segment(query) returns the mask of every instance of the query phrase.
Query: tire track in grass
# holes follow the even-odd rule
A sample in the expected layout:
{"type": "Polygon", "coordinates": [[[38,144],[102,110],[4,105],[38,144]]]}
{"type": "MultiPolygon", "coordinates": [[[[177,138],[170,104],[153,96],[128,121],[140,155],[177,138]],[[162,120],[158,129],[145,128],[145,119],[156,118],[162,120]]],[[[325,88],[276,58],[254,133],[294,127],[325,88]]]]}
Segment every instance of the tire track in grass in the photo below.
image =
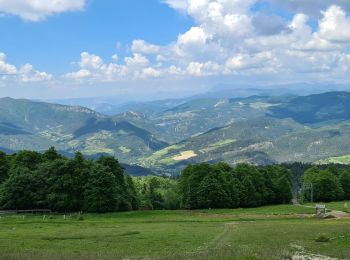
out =
{"type": "Polygon", "coordinates": [[[207,249],[216,248],[224,246],[228,245],[224,243],[227,243],[229,236],[233,231],[236,225],[240,224],[237,222],[228,222],[230,223],[225,223],[224,228],[224,230],[216,236],[213,240],[208,243],[207,248],[207,249]]]}

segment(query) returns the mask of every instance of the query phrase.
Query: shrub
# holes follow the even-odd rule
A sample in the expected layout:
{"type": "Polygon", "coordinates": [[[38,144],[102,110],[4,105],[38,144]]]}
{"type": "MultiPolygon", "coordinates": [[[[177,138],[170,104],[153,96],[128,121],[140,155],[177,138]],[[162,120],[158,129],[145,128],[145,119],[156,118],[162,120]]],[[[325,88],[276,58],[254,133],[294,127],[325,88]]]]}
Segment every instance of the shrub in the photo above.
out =
{"type": "Polygon", "coordinates": [[[321,235],[320,235],[314,240],[317,242],[329,242],[330,240],[330,238],[323,234],[321,235]]]}

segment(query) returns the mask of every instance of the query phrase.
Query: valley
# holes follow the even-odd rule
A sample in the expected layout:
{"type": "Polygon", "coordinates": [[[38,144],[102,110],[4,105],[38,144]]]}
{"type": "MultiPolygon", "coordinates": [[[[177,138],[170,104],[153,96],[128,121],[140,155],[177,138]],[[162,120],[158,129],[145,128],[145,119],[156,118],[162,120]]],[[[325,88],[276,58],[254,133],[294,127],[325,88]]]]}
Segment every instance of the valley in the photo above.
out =
{"type": "MultiPolygon", "coordinates": [[[[177,172],[185,166],[191,163],[226,161],[231,164],[246,162],[254,164],[267,164],[299,161],[311,163],[324,163],[329,162],[348,163],[347,157],[350,152],[350,115],[349,110],[350,92],[329,92],[327,93],[305,96],[256,96],[237,98],[200,98],[157,101],[141,104],[128,111],[112,116],[105,115],[84,107],[62,105],[6,98],[0,99],[0,148],[8,153],[24,149],[42,151],[53,146],[62,153],[69,156],[79,151],[89,157],[96,157],[100,155],[113,155],[125,164],[144,167],[158,174],[177,172]]],[[[131,109],[127,105],[123,109],[131,109]]]]}

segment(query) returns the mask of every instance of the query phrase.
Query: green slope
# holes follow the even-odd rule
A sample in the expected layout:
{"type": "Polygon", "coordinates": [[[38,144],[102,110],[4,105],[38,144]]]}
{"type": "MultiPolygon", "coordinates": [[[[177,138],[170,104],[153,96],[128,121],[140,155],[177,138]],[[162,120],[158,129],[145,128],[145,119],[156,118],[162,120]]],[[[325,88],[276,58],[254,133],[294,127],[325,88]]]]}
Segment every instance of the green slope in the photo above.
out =
{"type": "Polygon", "coordinates": [[[115,155],[123,160],[127,162],[132,162],[135,158],[165,147],[167,143],[158,140],[153,134],[146,130],[136,126],[125,120],[118,120],[100,114],[86,108],[73,106],[66,106],[26,100],[19,100],[8,98],[2,98],[0,101],[0,148],[14,151],[23,149],[42,150],[54,145],[57,149],[71,153],[75,151],[81,151],[87,155],[102,154],[106,154],[115,155]]]}
{"type": "MultiPolygon", "coordinates": [[[[190,138],[176,145],[171,146],[153,154],[153,155],[142,160],[143,164],[149,167],[167,167],[171,166],[176,167],[180,167],[185,164],[192,163],[216,161],[225,161],[233,164],[243,162],[262,164],[299,161],[306,162],[314,162],[331,157],[350,154],[350,122],[346,122],[325,126],[318,128],[311,128],[300,124],[290,119],[283,120],[264,117],[234,123],[226,127],[214,129],[201,135],[190,138]],[[179,159],[183,153],[192,153],[189,157],[184,156],[182,160],[179,159]]],[[[343,161],[349,157],[339,157],[343,161]]],[[[334,163],[336,158],[331,158],[334,163]]]]}
{"type": "Polygon", "coordinates": [[[230,163],[247,162],[261,164],[291,161],[320,162],[338,162],[347,163],[350,152],[350,92],[331,92],[322,94],[302,97],[260,97],[256,96],[245,98],[203,98],[180,102],[163,101],[156,104],[135,106],[136,111],[131,111],[111,117],[103,115],[82,107],[60,105],[7,98],[0,99],[0,147],[5,150],[15,151],[22,149],[44,150],[54,145],[58,150],[70,153],[81,151],[87,155],[107,154],[114,155],[126,163],[137,164],[159,170],[180,168],[189,163],[225,161],[230,163]]]}

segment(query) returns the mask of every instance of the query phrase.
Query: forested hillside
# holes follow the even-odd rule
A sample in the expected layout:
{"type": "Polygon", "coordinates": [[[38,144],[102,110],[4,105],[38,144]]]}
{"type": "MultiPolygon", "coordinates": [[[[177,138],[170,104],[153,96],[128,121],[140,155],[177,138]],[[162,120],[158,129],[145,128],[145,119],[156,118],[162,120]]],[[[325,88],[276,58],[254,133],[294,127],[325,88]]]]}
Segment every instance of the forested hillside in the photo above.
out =
{"type": "MultiPolygon", "coordinates": [[[[330,92],[308,96],[254,96],[242,98],[234,98],[200,97],[196,98],[158,101],[136,105],[135,104],[125,105],[130,111],[112,116],[107,116],[86,108],[74,106],[67,106],[6,98],[0,99],[0,149],[9,153],[25,149],[43,151],[53,146],[61,153],[69,156],[78,151],[92,158],[104,155],[117,157],[124,164],[147,168],[157,174],[177,174],[189,163],[218,162],[226,162],[232,165],[239,163],[246,163],[262,165],[298,161],[309,163],[350,163],[350,118],[349,114],[350,94],[346,92],[330,92]]],[[[143,174],[150,171],[145,170],[143,174]]]]}
{"type": "Polygon", "coordinates": [[[34,102],[27,100],[17,100],[9,98],[0,99],[0,146],[9,151],[16,151],[26,149],[40,151],[47,150],[50,146],[54,146],[61,152],[74,154],[77,150],[86,155],[92,156],[101,154],[114,155],[126,162],[130,161],[129,158],[134,158],[165,147],[168,143],[158,140],[153,134],[146,130],[136,126],[125,120],[116,120],[86,108],[73,106],[67,106],[38,102],[34,102]]]}

